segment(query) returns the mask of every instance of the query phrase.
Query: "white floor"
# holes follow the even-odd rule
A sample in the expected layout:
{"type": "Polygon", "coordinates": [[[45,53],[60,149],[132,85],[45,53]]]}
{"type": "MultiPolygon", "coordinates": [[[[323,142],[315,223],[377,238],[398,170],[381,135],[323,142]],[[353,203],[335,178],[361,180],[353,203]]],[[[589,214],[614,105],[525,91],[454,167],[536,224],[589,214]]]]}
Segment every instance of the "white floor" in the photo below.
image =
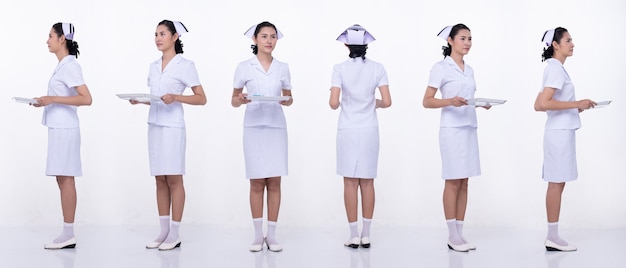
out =
{"type": "Polygon", "coordinates": [[[346,249],[342,244],[347,237],[347,229],[313,229],[278,227],[278,236],[285,250],[279,253],[266,251],[254,253],[247,251],[252,234],[250,229],[229,229],[214,226],[182,225],[181,230],[183,240],[181,248],[165,252],[144,249],[144,245],[158,232],[156,227],[137,227],[133,228],[111,227],[88,227],[76,228],[78,244],[76,249],[54,250],[43,250],[43,243],[54,238],[61,227],[29,229],[25,228],[0,228],[0,236],[4,243],[0,244],[0,267],[46,267],[51,268],[116,267],[243,267],[266,268],[303,267],[345,268],[432,267],[461,268],[482,267],[533,268],[626,267],[623,255],[626,250],[626,230],[561,230],[561,235],[580,249],[576,252],[560,253],[546,252],[543,246],[544,231],[489,228],[466,228],[465,233],[467,238],[477,245],[478,250],[467,253],[449,251],[445,243],[448,232],[444,229],[393,228],[376,227],[372,231],[372,247],[368,249],[346,249]]]}

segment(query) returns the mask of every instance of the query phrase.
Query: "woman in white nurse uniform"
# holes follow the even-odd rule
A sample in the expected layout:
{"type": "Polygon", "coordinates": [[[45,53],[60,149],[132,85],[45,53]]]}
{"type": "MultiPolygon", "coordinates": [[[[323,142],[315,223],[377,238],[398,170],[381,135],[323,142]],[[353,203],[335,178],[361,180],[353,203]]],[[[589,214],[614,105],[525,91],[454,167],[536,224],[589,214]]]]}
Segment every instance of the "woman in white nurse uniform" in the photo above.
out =
{"type": "Polygon", "coordinates": [[[44,245],[45,249],[75,248],[76,244],[73,228],[77,199],[74,176],[82,176],[82,169],[80,155],[80,136],[79,121],[77,113],[77,106],[90,105],[92,101],[90,93],[83,79],[81,67],[76,60],[79,53],[77,43],[74,39],[74,26],[70,23],[55,23],[49,33],[47,44],[50,52],[55,54],[59,62],[49,82],[48,95],[36,98],[37,102],[34,106],[38,107],[45,106],[44,110],[42,124],[48,127],[48,150],[46,175],[55,176],[60,190],[64,225],[62,233],[50,243],[44,245]]]}
{"type": "Polygon", "coordinates": [[[282,247],[278,242],[275,235],[275,231],[280,205],[281,191],[280,187],[281,177],[287,175],[288,170],[287,165],[288,160],[286,120],[281,105],[288,106],[292,104],[290,75],[288,65],[275,59],[272,54],[278,40],[283,36],[272,23],[263,22],[249,28],[245,35],[253,40],[254,44],[252,48],[255,56],[239,64],[234,75],[234,88],[231,103],[234,108],[246,104],[244,121],[243,142],[246,172],[246,177],[250,179],[250,203],[255,233],[253,242],[249,250],[254,252],[261,251],[265,242],[270,251],[282,251],[282,247]],[[265,189],[267,189],[267,195],[268,227],[265,239],[263,233],[263,200],[265,189]],[[279,97],[279,96],[289,96],[288,100],[268,102],[262,101],[251,101],[249,96],[279,97]],[[247,93],[242,93],[245,86],[247,93]]]}
{"type": "Polygon", "coordinates": [[[379,143],[378,123],[376,109],[389,107],[391,103],[387,74],[383,65],[365,57],[367,45],[375,39],[369,32],[359,25],[355,24],[344,31],[337,39],[348,47],[350,59],[334,66],[331,84],[329,105],[333,109],[341,108],[338,124],[337,141],[337,174],[344,177],[344,202],[350,229],[350,239],[343,244],[350,248],[370,247],[370,229],[375,203],[375,194],[373,180],[377,175],[379,143]],[[361,191],[362,215],[363,219],[361,236],[358,232],[358,190],[360,186],[361,191]],[[381,99],[376,99],[376,87],[380,91],[381,99]]]}
{"type": "MultiPolygon", "coordinates": [[[[185,192],[183,182],[183,176],[185,172],[185,161],[186,135],[182,104],[203,105],[207,102],[194,62],[182,57],[183,51],[180,36],[188,31],[181,22],[164,20],[158,24],[155,34],[155,42],[158,50],[162,52],[162,57],[150,65],[148,83],[151,95],[160,96],[160,100],[142,103],[150,105],[148,120],[148,137],[150,168],[151,175],[156,177],[156,193],[161,232],[153,241],[147,244],[146,248],[157,248],[161,250],[170,250],[181,245],[181,240],[179,236],[179,228],[182,217],[185,199],[185,192]],[[193,95],[182,95],[184,91],[188,87],[192,89],[193,95]],[[170,208],[171,210],[171,225],[170,222],[170,208]]],[[[131,99],[132,104],[140,103],[131,99]]]]}
{"type": "Polygon", "coordinates": [[[448,46],[443,48],[444,59],[438,62],[432,67],[427,88],[422,102],[425,108],[442,108],[441,114],[439,138],[442,166],[442,177],[445,181],[443,196],[444,212],[449,232],[448,243],[449,248],[456,251],[467,251],[476,248],[462,236],[462,230],[467,203],[468,177],[481,175],[477,136],[477,123],[475,106],[467,104],[469,99],[473,99],[476,89],[473,69],[462,60],[468,53],[472,45],[471,33],[468,27],[463,24],[446,27],[437,35],[447,41],[448,46]],[[441,91],[441,99],[435,98],[437,90],[441,91]]]}
{"type": "Polygon", "coordinates": [[[565,28],[559,27],[545,32],[542,40],[548,47],[544,49],[542,61],[546,61],[547,65],[544,70],[543,81],[543,87],[536,100],[534,107],[536,111],[546,111],[547,119],[545,126],[543,146],[544,146],[543,179],[548,182],[546,197],[546,206],[548,225],[548,233],[544,243],[547,251],[574,251],[578,248],[559,237],[558,230],[558,225],[561,203],[561,196],[566,182],[577,179],[577,168],[575,146],[575,131],[581,127],[579,113],[586,109],[593,108],[596,104],[593,100],[585,99],[576,101],[574,87],[570,78],[563,65],[567,57],[572,56],[574,46],[571,36],[565,28]]]}

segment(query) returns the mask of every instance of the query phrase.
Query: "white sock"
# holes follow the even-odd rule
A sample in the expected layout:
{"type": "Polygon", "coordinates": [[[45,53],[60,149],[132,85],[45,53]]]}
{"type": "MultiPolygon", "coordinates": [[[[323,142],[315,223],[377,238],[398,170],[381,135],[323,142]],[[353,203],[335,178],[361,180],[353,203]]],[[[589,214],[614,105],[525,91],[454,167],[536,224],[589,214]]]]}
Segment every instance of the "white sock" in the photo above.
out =
{"type": "Polygon", "coordinates": [[[52,242],[57,243],[61,243],[66,241],[74,237],[73,227],[73,223],[66,223],[64,222],[63,226],[63,230],[61,234],[52,242]]]}
{"type": "Polygon", "coordinates": [[[180,222],[174,221],[172,219],[170,229],[166,239],[165,239],[164,243],[174,243],[179,237],[179,232],[180,222]]]}
{"type": "Polygon", "coordinates": [[[156,242],[163,242],[167,238],[169,231],[170,220],[170,216],[169,215],[165,215],[163,216],[159,216],[160,226],[160,232],[158,236],[153,240],[156,242]]]}
{"type": "Polygon", "coordinates": [[[356,221],[354,222],[349,222],[350,234],[350,238],[359,237],[358,234],[358,222],[356,221]]]}
{"type": "Polygon", "coordinates": [[[253,243],[251,244],[256,245],[262,245],[263,243],[263,230],[262,226],[263,222],[263,218],[253,218],[253,222],[255,234],[253,243]]]}
{"type": "Polygon", "coordinates": [[[463,242],[464,243],[468,243],[466,239],[464,238],[463,233],[463,227],[464,221],[460,220],[457,220],[456,223],[457,231],[459,235],[459,236],[463,242]]]}
{"type": "Polygon", "coordinates": [[[268,221],[268,227],[266,241],[269,245],[278,245],[277,238],[276,240],[275,234],[276,226],[277,222],[272,221],[268,221]]]}
{"type": "Polygon", "coordinates": [[[559,245],[563,246],[567,246],[568,244],[567,242],[560,238],[558,231],[558,222],[548,223],[548,224],[548,230],[547,239],[559,245]]]}
{"type": "Polygon", "coordinates": [[[370,228],[372,219],[363,218],[362,230],[361,237],[369,237],[370,235],[370,228]]]}
{"type": "Polygon", "coordinates": [[[456,219],[452,218],[454,219],[447,219],[446,222],[448,227],[449,235],[449,240],[452,244],[457,245],[463,245],[464,243],[460,236],[459,235],[457,228],[456,219]]]}

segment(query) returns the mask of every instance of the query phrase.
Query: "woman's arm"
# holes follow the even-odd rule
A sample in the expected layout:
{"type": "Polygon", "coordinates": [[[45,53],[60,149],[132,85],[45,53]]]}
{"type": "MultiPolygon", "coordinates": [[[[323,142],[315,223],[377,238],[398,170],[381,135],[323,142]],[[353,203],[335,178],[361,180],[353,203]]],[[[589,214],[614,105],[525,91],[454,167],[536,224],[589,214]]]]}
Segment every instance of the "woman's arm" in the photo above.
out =
{"type": "Polygon", "coordinates": [[[580,111],[591,108],[593,108],[596,104],[594,101],[587,99],[576,101],[562,101],[554,100],[553,97],[556,89],[550,87],[546,87],[543,91],[539,93],[537,97],[535,102],[534,107],[536,111],[557,110],[573,109],[577,109],[580,111]]]}
{"type": "Polygon", "coordinates": [[[330,92],[330,97],[329,102],[330,108],[334,110],[338,108],[340,105],[340,99],[341,89],[338,87],[331,87],[330,92]]]}
{"type": "Polygon", "coordinates": [[[37,98],[35,98],[37,101],[36,107],[45,106],[54,103],[61,104],[78,106],[91,105],[92,101],[91,95],[86,85],[81,85],[76,87],[75,88],[78,95],[72,96],[44,96],[37,98]]]}
{"type": "Polygon", "coordinates": [[[467,105],[467,100],[461,97],[457,96],[453,98],[445,99],[438,99],[434,97],[438,89],[428,86],[425,92],[423,100],[423,106],[426,108],[440,108],[451,105],[457,107],[464,106],[462,105],[467,105]]]}
{"type": "Polygon", "coordinates": [[[282,96],[290,96],[290,99],[285,101],[280,101],[280,105],[281,104],[285,106],[289,106],[293,103],[293,99],[291,90],[286,89],[282,89],[282,96]]]}
{"type": "Polygon", "coordinates": [[[381,99],[376,99],[376,108],[386,108],[390,106],[391,106],[392,103],[390,95],[389,86],[387,85],[383,85],[385,86],[380,86],[379,89],[381,95],[381,99]]]}
{"type": "Polygon", "coordinates": [[[250,102],[251,101],[244,98],[248,95],[245,93],[243,93],[243,88],[234,88],[231,100],[231,105],[234,107],[238,107],[242,105],[242,104],[246,104],[250,102]]]}
{"type": "Polygon", "coordinates": [[[205,94],[202,85],[192,86],[191,88],[194,94],[185,96],[186,95],[181,95],[167,94],[162,96],[161,99],[165,104],[170,104],[176,101],[177,102],[193,105],[203,105],[207,102],[205,94]]]}

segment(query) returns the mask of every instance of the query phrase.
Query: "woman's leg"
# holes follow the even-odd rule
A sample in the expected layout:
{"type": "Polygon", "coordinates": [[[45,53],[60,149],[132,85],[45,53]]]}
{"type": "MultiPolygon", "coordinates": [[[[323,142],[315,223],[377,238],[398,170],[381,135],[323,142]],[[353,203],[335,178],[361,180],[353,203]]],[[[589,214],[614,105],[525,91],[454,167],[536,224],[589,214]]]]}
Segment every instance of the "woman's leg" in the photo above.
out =
{"type": "Polygon", "coordinates": [[[74,177],[70,176],[57,176],[57,181],[60,191],[63,216],[65,223],[73,223],[75,218],[75,214],[77,201],[77,196],[74,177]]]}
{"type": "Polygon", "coordinates": [[[161,243],[165,241],[169,233],[170,227],[170,209],[171,199],[169,187],[168,188],[166,177],[164,176],[155,176],[157,205],[159,217],[160,227],[160,232],[158,236],[150,243],[145,247],[150,248],[157,248],[161,243]]]}
{"type": "Polygon", "coordinates": [[[561,200],[562,194],[566,183],[557,183],[549,182],[546,194],[546,208],[548,224],[548,232],[547,239],[559,245],[564,246],[568,245],[568,243],[562,239],[560,237],[558,233],[558,224],[560,212],[561,204],[561,200]]]}
{"type": "Polygon", "coordinates": [[[170,214],[171,200],[171,196],[167,181],[166,176],[155,176],[156,184],[156,191],[157,205],[159,216],[169,216],[170,214]]]}
{"type": "Polygon", "coordinates": [[[546,206],[547,216],[548,222],[558,222],[560,213],[561,203],[561,197],[566,183],[557,183],[549,182],[546,195],[546,206]]]}
{"type": "Polygon", "coordinates": [[[73,176],[56,176],[57,183],[60,191],[61,202],[64,224],[62,233],[52,242],[57,243],[61,243],[66,241],[74,237],[73,224],[75,219],[75,215],[77,200],[77,195],[75,185],[75,181],[73,176]]]}
{"type": "Polygon", "coordinates": [[[171,205],[172,221],[181,222],[184,209],[185,199],[185,191],[183,181],[183,175],[165,175],[171,198],[171,205]]]}
{"type": "Polygon", "coordinates": [[[165,178],[169,191],[171,203],[171,220],[172,218],[170,229],[164,243],[173,243],[179,239],[179,228],[183,213],[184,209],[185,197],[185,193],[182,175],[166,175],[165,178]]]}
{"type": "Polygon", "coordinates": [[[359,237],[358,232],[358,222],[357,224],[358,217],[358,198],[359,178],[354,178],[344,177],[344,202],[346,213],[350,228],[350,238],[359,237]]]}
{"type": "Polygon", "coordinates": [[[455,218],[458,220],[463,221],[464,219],[466,210],[468,194],[468,179],[467,178],[458,180],[458,188],[456,202],[456,213],[455,218]]]}
{"type": "Polygon", "coordinates": [[[370,237],[370,227],[375,205],[375,200],[374,179],[359,179],[359,184],[361,192],[362,212],[363,222],[363,226],[362,230],[361,237],[370,237]]]}
{"type": "Polygon", "coordinates": [[[268,221],[276,222],[278,217],[280,205],[281,197],[281,177],[273,177],[267,179],[267,195],[268,217],[268,221]]]}
{"type": "Polygon", "coordinates": [[[466,178],[460,180],[460,185],[458,191],[457,197],[456,214],[456,225],[459,236],[464,243],[467,243],[467,240],[463,236],[462,232],[465,215],[466,211],[468,194],[468,181],[470,181],[466,178]]]}
{"type": "Polygon", "coordinates": [[[445,180],[445,183],[443,195],[443,199],[444,213],[448,227],[449,233],[449,240],[452,244],[456,245],[460,245],[464,244],[464,243],[458,233],[456,225],[456,216],[458,215],[459,191],[460,191],[463,179],[457,179],[455,180],[445,180]]]}
{"type": "MultiPolygon", "coordinates": [[[[266,184],[266,179],[250,179],[250,205],[253,221],[255,232],[255,236],[252,245],[262,245],[264,237],[262,228],[263,218],[263,201],[266,184]]],[[[253,251],[260,251],[260,246],[259,248],[253,251]]]]}
{"type": "Polygon", "coordinates": [[[266,183],[267,189],[267,196],[268,218],[268,229],[267,233],[266,240],[269,245],[278,245],[275,234],[276,224],[279,212],[281,197],[281,177],[271,177],[273,178],[268,178],[266,183]]]}

